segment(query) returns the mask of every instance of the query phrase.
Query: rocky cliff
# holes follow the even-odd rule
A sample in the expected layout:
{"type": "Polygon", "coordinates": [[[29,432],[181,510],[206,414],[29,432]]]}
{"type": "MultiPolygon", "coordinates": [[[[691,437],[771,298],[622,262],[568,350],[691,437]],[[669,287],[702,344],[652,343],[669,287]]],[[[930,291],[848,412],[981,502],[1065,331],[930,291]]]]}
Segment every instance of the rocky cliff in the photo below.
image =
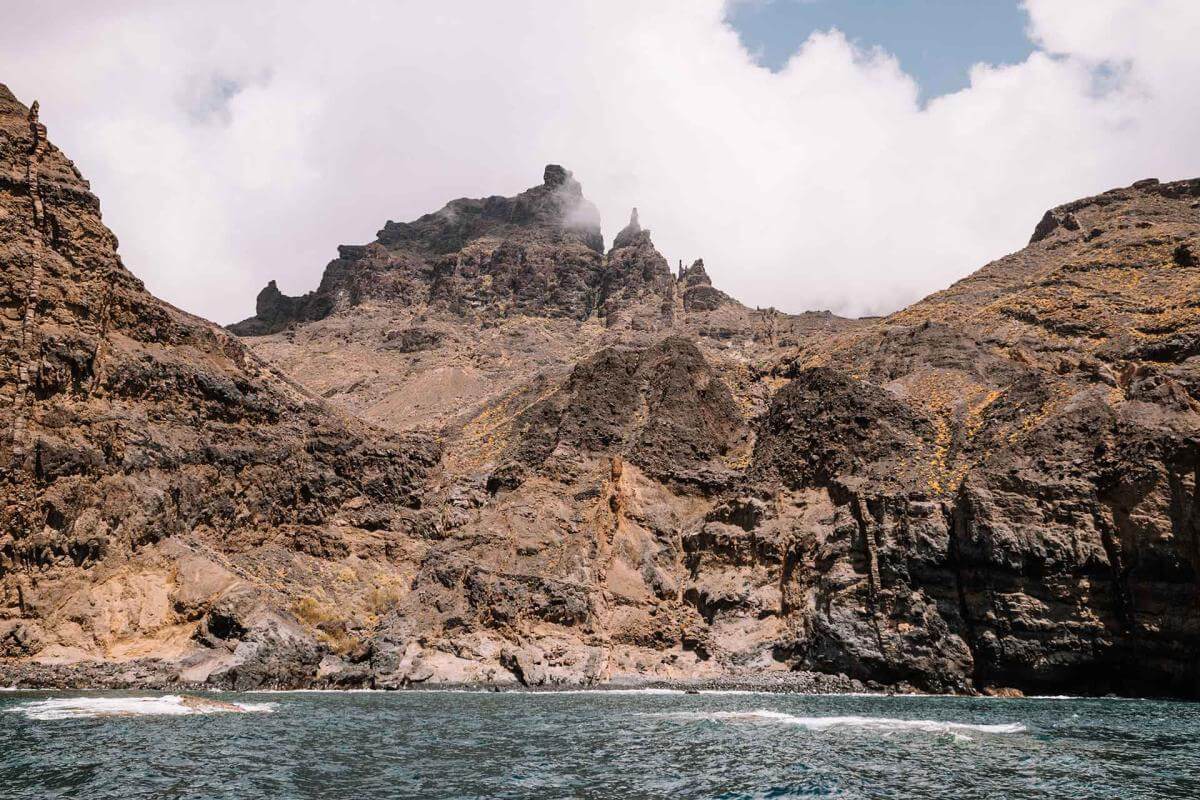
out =
{"type": "Polygon", "coordinates": [[[121,672],[128,683],[177,679],[231,683],[255,673],[280,682],[300,681],[320,660],[319,645],[289,610],[300,587],[331,580],[338,569],[327,559],[331,530],[371,547],[386,548],[380,522],[418,513],[425,479],[438,460],[438,445],[427,436],[398,436],[368,427],[324,405],[248,351],[233,335],[154,299],[118,259],[116,239],[100,220],[99,204],[72,163],[49,142],[37,116],[0,85],[0,288],[3,310],[0,320],[0,467],[0,673],[38,683],[59,668],[96,683],[121,672]]]}
{"type": "Polygon", "coordinates": [[[747,308],[714,287],[702,261],[673,273],[635,213],[605,252],[597,213],[570,172],[550,165],[540,184],[513,198],[460,199],[411,223],[386,223],[373,243],[341,247],[314,293],[287,298],[271,283],[259,296],[256,316],[224,331],[154,300],[122,266],[87,185],[8,91],[0,93],[0,240],[4,256],[4,532],[0,547],[0,680],[34,683],[175,684],[397,687],[425,683],[580,685],[661,680],[824,688],[1200,695],[1200,514],[1196,503],[1200,448],[1200,182],[1143,182],[1047,211],[1027,248],[888,318],[858,321],[747,308]]]}
{"type": "MultiPolygon", "coordinates": [[[[1200,411],[1200,275],[1191,256],[1200,241],[1200,180],[1163,184],[1150,180],[1053,209],[1039,223],[1029,246],[901,312],[835,341],[802,348],[786,372],[794,381],[778,394],[766,421],[780,440],[759,438],[758,449],[784,484],[820,486],[847,509],[868,568],[857,590],[866,611],[844,621],[878,633],[854,658],[878,671],[912,679],[913,667],[961,685],[1010,685],[1038,691],[1197,695],[1200,616],[1197,481],[1200,411]],[[832,369],[840,373],[841,409],[813,408],[832,397],[828,389],[811,398],[805,389],[832,369]],[[856,420],[827,416],[872,398],[893,410],[862,409],[871,435],[856,436],[856,420]]],[[[839,651],[830,668],[851,668],[839,651]]]]}

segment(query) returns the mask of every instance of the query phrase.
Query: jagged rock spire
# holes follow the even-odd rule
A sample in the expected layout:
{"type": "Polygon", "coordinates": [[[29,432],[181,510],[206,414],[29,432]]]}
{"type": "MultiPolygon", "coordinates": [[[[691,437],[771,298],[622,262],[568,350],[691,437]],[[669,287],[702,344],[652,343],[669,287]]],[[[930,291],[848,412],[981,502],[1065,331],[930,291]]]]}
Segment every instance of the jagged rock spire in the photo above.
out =
{"type": "Polygon", "coordinates": [[[628,246],[634,243],[634,239],[643,232],[643,228],[640,226],[637,209],[635,206],[631,212],[630,220],[626,227],[621,230],[614,239],[613,244],[613,248],[618,248],[628,246]]]}
{"type": "Polygon", "coordinates": [[[543,181],[545,186],[553,188],[565,184],[571,177],[571,173],[560,165],[554,164],[547,164],[544,169],[543,181]]]}
{"type": "Polygon", "coordinates": [[[686,286],[710,285],[713,283],[707,273],[702,259],[696,259],[691,266],[685,269],[681,267],[679,273],[678,280],[686,286]]]}
{"type": "Polygon", "coordinates": [[[600,229],[600,217],[598,209],[583,196],[582,186],[570,170],[556,164],[547,164],[544,169],[542,187],[535,187],[513,199],[522,208],[517,210],[516,216],[521,216],[528,209],[534,219],[541,217],[544,221],[572,232],[580,237],[584,244],[599,253],[603,253],[603,240],[600,229]]]}

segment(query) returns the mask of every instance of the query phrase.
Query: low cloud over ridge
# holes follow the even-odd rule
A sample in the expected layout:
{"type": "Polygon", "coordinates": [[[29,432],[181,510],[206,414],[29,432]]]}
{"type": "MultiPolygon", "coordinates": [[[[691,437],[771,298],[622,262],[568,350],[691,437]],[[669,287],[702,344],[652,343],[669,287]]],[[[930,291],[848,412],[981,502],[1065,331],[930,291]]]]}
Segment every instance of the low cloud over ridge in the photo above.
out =
{"type": "Polygon", "coordinates": [[[1188,0],[1029,0],[1030,32],[1039,49],[1017,66],[975,66],[968,89],[919,105],[915,83],[885,51],[858,49],[836,31],[814,32],[778,74],[758,67],[727,23],[722,0],[580,3],[463,1],[442,3],[302,2],[171,4],[45,2],[6,9],[0,33],[0,77],[27,103],[39,97],[52,137],[92,180],[128,265],[155,293],[188,310],[225,323],[252,313],[254,295],[272,277],[292,295],[314,287],[336,244],[368,242],[387,219],[409,220],[461,195],[512,194],[538,182],[546,161],[568,165],[601,210],[610,241],[635,204],[668,260],[704,257],[716,284],[745,302],[795,311],[821,307],[852,315],[889,312],[961,277],[986,261],[1023,246],[1044,208],[1145,177],[1175,178],[1200,176],[1200,4],[1188,0]]]}

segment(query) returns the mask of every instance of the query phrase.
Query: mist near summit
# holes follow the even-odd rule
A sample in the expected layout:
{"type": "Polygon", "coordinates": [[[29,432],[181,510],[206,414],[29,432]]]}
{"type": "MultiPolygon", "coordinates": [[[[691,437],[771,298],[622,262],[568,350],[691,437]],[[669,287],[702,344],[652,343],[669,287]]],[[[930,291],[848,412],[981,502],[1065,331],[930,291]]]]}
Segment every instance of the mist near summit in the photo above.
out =
{"type": "Polygon", "coordinates": [[[387,220],[411,220],[461,196],[512,195],[539,182],[544,163],[569,167],[601,212],[608,242],[635,207],[670,263],[703,257],[716,284],[741,301],[793,312],[821,308],[852,316],[890,312],[1023,245],[1045,208],[1147,177],[1171,179],[1200,176],[1200,98],[1190,78],[1200,73],[1200,4],[1189,0],[1026,0],[1033,54],[1016,65],[974,65],[967,89],[921,102],[917,83],[886,50],[850,40],[836,29],[813,31],[778,72],[761,67],[730,25],[723,0],[581,3],[515,2],[290,2],[174,4],[50,2],[5,8],[0,34],[0,74],[19,97],[39,100],[52,137],[91,179],[127,265],[154,293],[189,311],[225,324],[251,314],[256,292],[271,278],[289,295],[313,289],[338,243],[366,243],[387,220]]]}

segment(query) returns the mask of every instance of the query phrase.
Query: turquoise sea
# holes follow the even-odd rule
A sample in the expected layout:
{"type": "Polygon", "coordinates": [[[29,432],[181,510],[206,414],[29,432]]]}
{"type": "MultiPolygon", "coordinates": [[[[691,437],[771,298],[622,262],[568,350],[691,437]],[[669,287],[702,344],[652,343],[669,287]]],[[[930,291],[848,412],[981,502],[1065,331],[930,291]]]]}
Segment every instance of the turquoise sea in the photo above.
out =
{"type": "Polygon", "coordinates": [[[546,693],[410,692],[203,694],[204,698],[238,704],[239,711],[188,708],[177,696],[140,692],[0,692],[0,799],[87,798],[98,800],[197,798],[835,798],[1200,798],[1200,705],[1123,699],[1001,699],[897,696],[814,696],[726,692],[686,693],[645,690],[546,693]]]}

